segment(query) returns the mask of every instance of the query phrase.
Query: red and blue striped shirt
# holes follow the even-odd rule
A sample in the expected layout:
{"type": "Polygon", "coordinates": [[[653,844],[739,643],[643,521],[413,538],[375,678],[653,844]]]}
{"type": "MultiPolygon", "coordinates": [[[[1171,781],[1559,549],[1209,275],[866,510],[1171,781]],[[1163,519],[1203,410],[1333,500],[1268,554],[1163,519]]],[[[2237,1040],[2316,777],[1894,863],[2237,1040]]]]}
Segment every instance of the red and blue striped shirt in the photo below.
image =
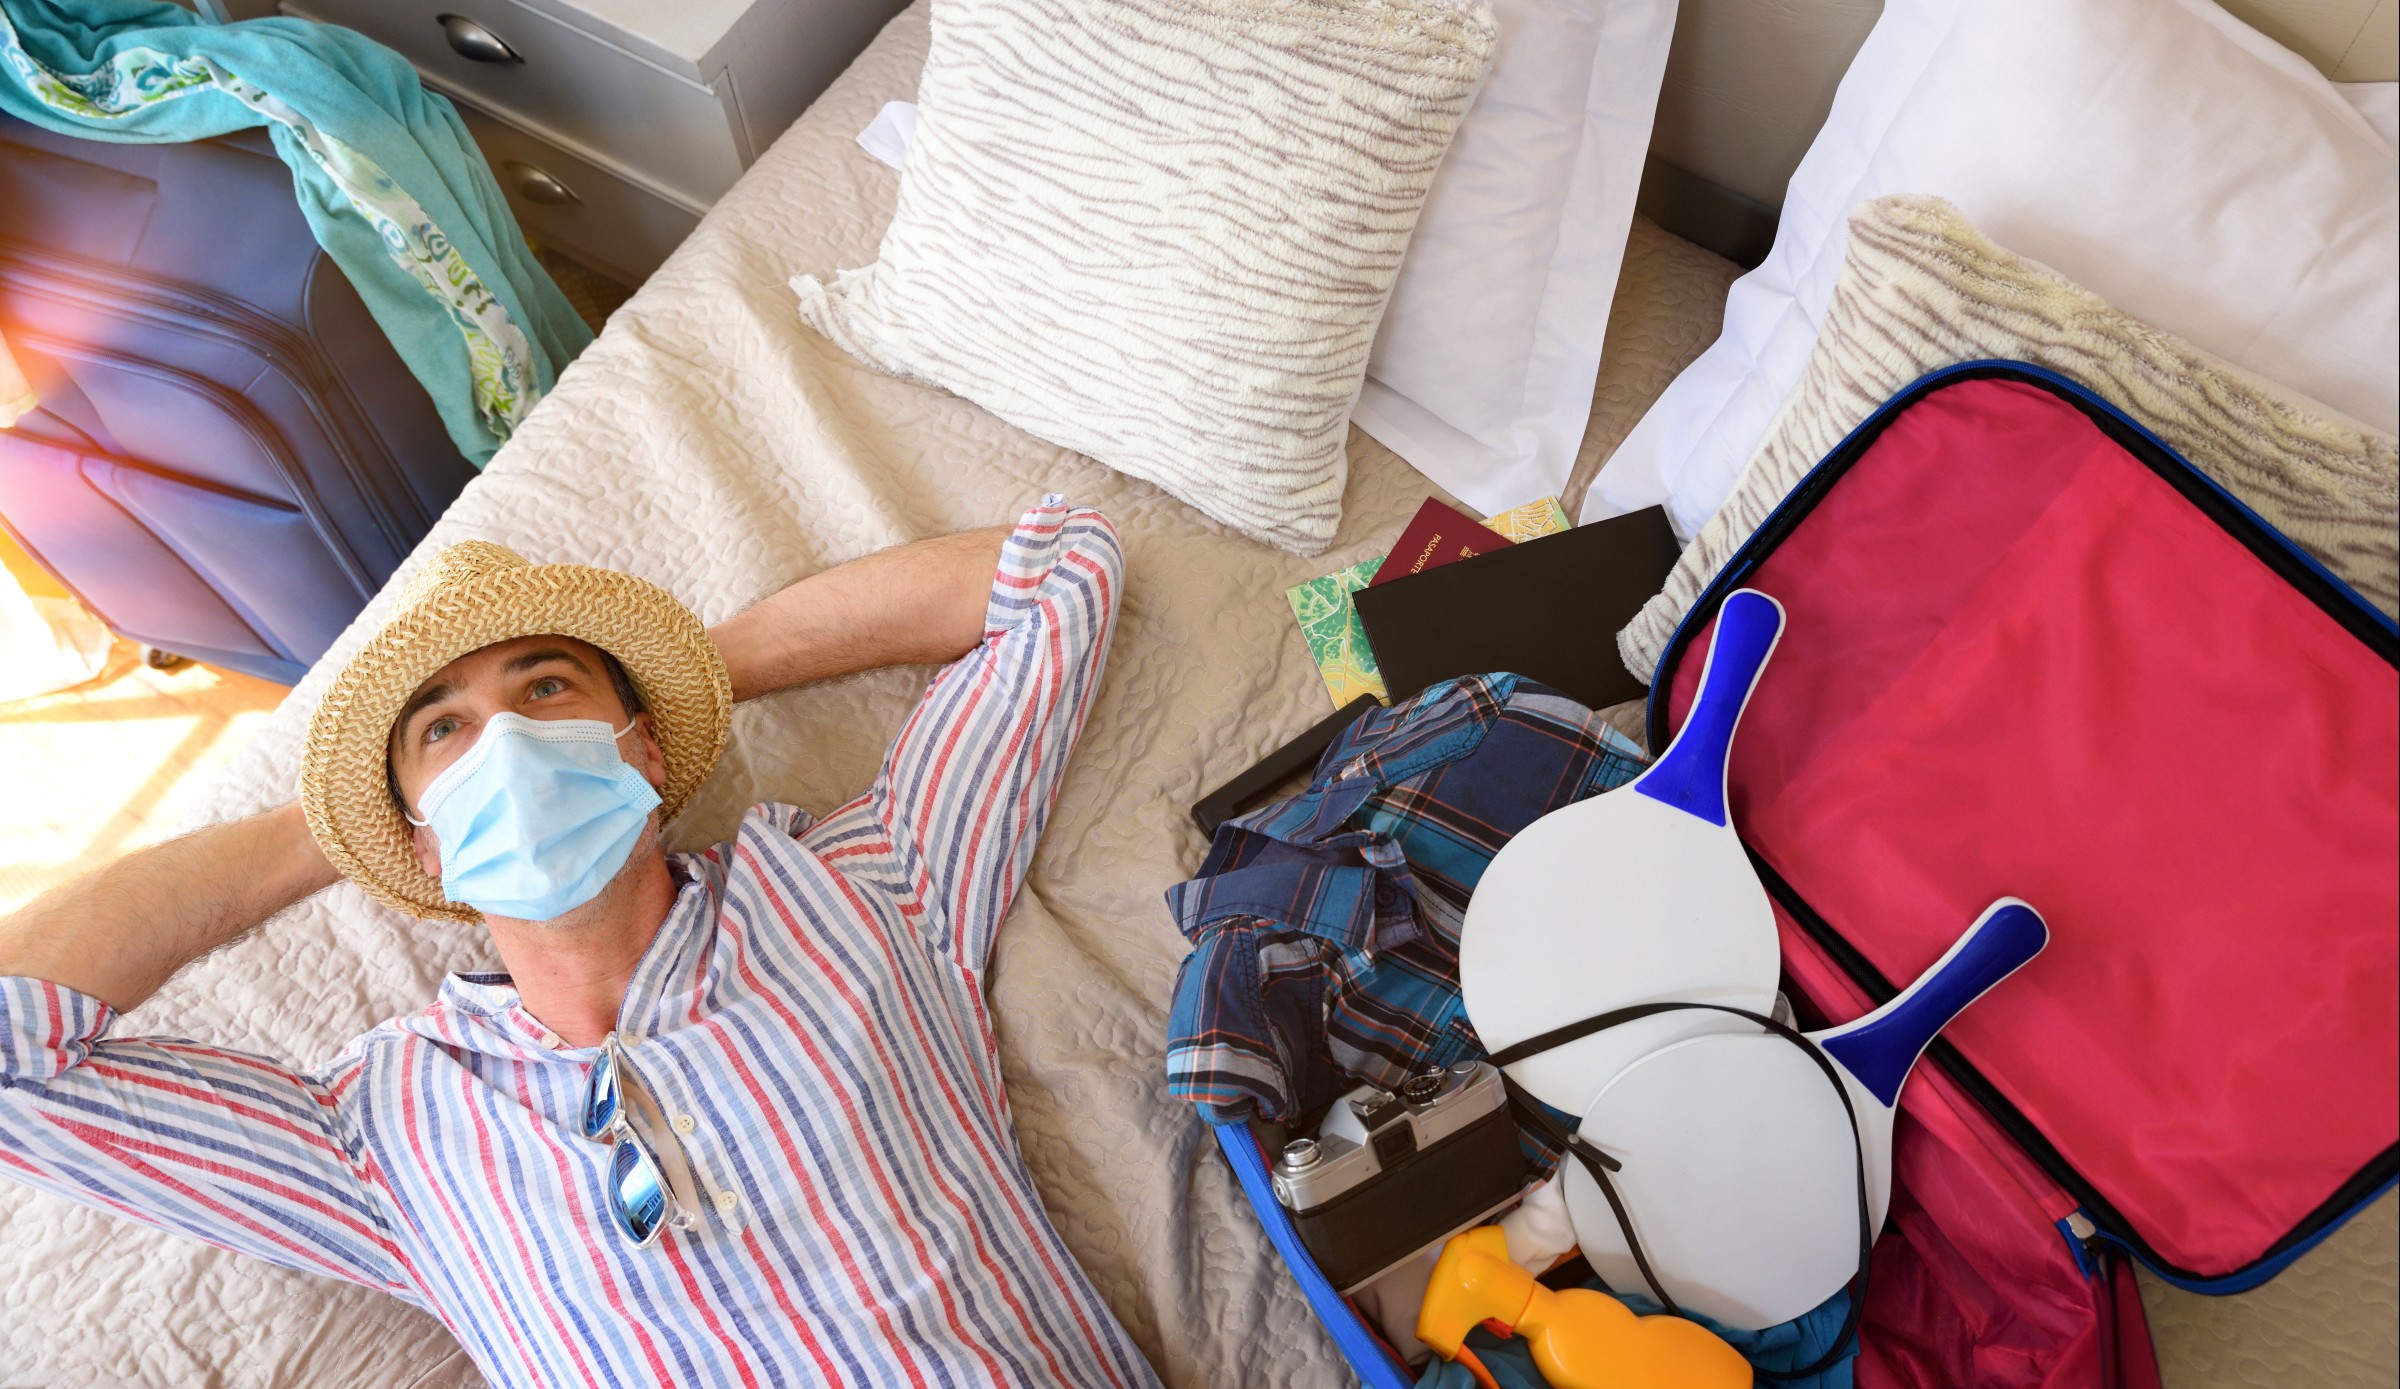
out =
{"type": "Polygon", "coordinates": [[[1016,1145],[981,978],[996,928],[1021,882],[1103,668],[1122,579],[1122,553],[1105,519],[1046,498],[1006,542],[980,649],[943,671],[900,733],[870,791],[818,822],[790,805],[754,806],[730,843],[676,859],[681,892],[631,979],[618,1022],[627,1062],[656,1101],[701,1197],[700,1223],[640,1252],[623,1246],[600,1204],[607,1150],[579,1137],[577,1112],[593,1050],[567,1048],[524,1008],[504,975],[452,975],[430,1007],[377,1028],[314,1069],[186,1041],[113,1037],[114,1013],[97,999],[37,979],[0,978],[0,1175],[283,1265],[380,1287],[441,1317],[492,1381],[505,1385],[1154,1385],[1155,1377],[1052,1227],[1016,1145]]]}

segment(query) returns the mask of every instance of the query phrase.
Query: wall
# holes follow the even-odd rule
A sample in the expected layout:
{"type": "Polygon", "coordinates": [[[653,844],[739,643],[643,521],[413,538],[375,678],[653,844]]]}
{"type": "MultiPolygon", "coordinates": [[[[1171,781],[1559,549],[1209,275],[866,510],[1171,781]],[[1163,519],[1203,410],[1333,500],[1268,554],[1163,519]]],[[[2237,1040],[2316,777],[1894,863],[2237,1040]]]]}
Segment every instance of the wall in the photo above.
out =
{"type": "MultiPolygon", "coordinates": [[[[1882,0],[1682,0],[1651,148],[1654,158],[1768,209],[1779,206],[1790,174],[1821,124],[1844,70],[1881,11],[1882,0]]],[[[2400,0],[2222,0],[2229,11],[2301,54],[2338,81],[2390,81],[2400,76],[2400,0]]]]}

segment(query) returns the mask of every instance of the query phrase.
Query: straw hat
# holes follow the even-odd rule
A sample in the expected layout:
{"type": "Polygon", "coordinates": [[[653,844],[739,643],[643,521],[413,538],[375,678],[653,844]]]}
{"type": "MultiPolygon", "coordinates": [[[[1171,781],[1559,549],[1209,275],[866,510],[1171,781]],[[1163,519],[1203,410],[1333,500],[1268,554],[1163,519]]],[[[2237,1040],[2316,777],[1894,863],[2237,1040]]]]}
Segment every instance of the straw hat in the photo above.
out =
{"type": "Polygon", "coordinates": [[[413,578],[398,600],[395,613],[337,675],[311,718],[302,771],[302,802],[311,832],[332,865],[378,900],[419,917],[475,922],[482,918],[474,908],[447,901],[437,880],[424,874],[413,851],[411,829],[393,803],[387,784],[389,735],[400,710],[425,680],[459,657],[490,644],[525,636],[555,634],[576,638],[611,654],[622,664],[646,703],[666,762],[660,822],[671,821],[712,771],[729,738],[731,689],[721,658],[699,619],[663,589],[630,575],[578,565],[534,565],[502,545],[470,540],[442,551],[413,578]]]}

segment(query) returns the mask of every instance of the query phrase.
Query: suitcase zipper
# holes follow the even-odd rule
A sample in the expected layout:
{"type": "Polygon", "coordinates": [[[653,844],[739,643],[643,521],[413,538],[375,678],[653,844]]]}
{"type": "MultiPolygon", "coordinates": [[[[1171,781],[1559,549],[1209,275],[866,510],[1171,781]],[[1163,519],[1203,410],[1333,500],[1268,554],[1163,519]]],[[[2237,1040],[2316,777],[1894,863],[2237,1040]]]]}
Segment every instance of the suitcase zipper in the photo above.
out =
{"type": "Polygon", "coordinates": [[[2081,1273],[2088,1279],[2097,1278],[2103,1270],[2099,1250],[2096,1246],[2097,1226],[2083,1210],[2078,1209],[2059,1221],[2057,1225],[2081,1273]]]}
{"type": "MultiPolygon", "coordinates": [[[[169,381],[184,391],[207,400],[249,433],[272,462],[290,495],[280,499],[207,479],[190,477],[134,458],[105,454],[112,462],[171,479],[183,485],[297,512],[349,579],[363,599],[371,598],[380,583],[349,546],[324,523],[321,506],[276,431],[242,398],[213,382],[108,350],[63,342],[44,333],[17,331],[16,340],[47,355],[70,360],[82,358],[169,381]]],[[[218,594],[257,629],[258,619],[230,594],[218,594]]],[[[162,535],[159,539],[180,554],[182,548],[162,535]]],[[[277,638],[267,637],[271,645],[283,646],[277,638]]]]}
{"type": "MultiPolygon", "coordinates": [[[[11,289],[81,312],[93,312],[197,335],[204,334],[258,355],[271,370],[288,380],[329,441],[355,494],[370,511],[388,546],[403,557],[412,546],[400,542],[413,528],[400,523],[382,489],[374,485],[349,446],[384,448],[381,436],[371,428],[341,428],[329,414],[326,404],[338,394],[345,410],[359,422],[368,419],[320,351],[289,327],[240,303],[210,293],[114,267],[0,240],[0,271],[15,271],[11,289]]],[[[414,530],[420,532],[436,518],[419,514],[414,530]]],[[[382,460],[388,467],[396,462],[386,452],[382,460]]]]}
{"type": "Polygon", "coordinates": [[[175,328],[187,330],[199,324],[240,345],[264,344],[269,350],[264,354],[288,375],[315,391],[334,385],[334,377],[315,348],[287,326],[239,302],[184,285],[97,262],[86,261],[18,243],[0,242],[0,264],[14,264],[40,281],[27,288],[76,305],[126,316],[129,305],[163,305],[172,312],[142,315],[175,328]],[[89,292],[89,285],[106,285],[121,291],[121,298],[89,292]]]}

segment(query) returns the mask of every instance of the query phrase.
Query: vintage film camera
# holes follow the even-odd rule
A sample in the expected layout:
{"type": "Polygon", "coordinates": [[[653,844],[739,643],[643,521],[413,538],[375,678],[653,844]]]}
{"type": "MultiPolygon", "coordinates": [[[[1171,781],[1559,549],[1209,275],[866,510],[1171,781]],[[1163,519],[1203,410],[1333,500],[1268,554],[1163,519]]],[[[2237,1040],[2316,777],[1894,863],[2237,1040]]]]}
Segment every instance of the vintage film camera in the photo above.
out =
{"type": "Polygon", "coordinates": [[[1414,1075],[1395,1092],[1365,1085],[1337,1099],[1314,1137],[1288,1141],[1272,1170],[1273,1185],[1311,1254],[1334,1287],[1347,1293],[1374,1280],[1392,1265],[1510,1206],[1520,1195],[1526,1172],[1500,1074],[1479,1060],[1414,1075]]]}

